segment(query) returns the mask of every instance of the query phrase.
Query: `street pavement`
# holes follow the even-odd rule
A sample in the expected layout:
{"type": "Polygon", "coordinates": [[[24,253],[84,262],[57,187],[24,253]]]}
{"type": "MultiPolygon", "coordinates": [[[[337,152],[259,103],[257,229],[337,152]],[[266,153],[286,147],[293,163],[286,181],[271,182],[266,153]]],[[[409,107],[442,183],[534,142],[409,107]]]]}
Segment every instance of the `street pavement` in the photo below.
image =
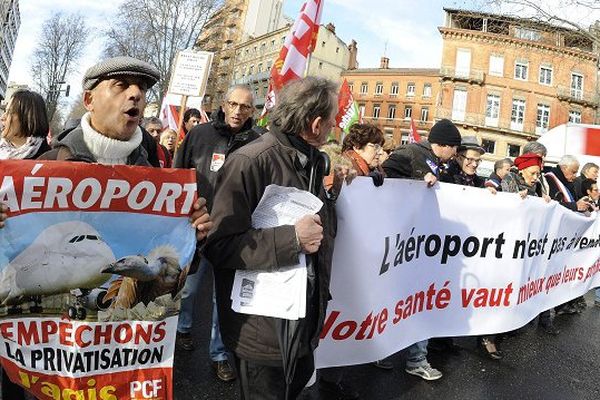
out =
{"type": "MultiPolygon", "coordinates": [[[[371,365],[347,367],[344,380],[360,393],[363,400],[431,399],[457,400],[484,399],[541,399],[545,400],[600,399],[600,308],[593,306],[593,297],[591,292],[586,297],[589,307],[581,314],[556,317],[556,325],[562,331],[558,337],[551,337],[536,329],[535,321],[523,328],[517,335],[505,339],[499,346],[507,355],[502,361],[494,361],[484,356],[478,349],[474,338],[460,338],[454,341],[463,349],[456,354],[431,352],[429,357],[430,363],[444,373],[443,378],[432,383],[404,373],[404,356],[402,352],[391,357],[394,367],[392,371],[381,370],[371,365]]],[[[197,346],[195,351],[189,352],[178,349],[175,356],[175,400],[215,399],[237,399],[237,382],[223,383],[217,379],[208,355],[208,341],[210,333],[211,289],[210,274],[205,274],[198,300],[193,333],[197,346]]],[[[303,393],[301,400],[325,400],[329,398],[320,395],[316,385],[303,393]]]]}

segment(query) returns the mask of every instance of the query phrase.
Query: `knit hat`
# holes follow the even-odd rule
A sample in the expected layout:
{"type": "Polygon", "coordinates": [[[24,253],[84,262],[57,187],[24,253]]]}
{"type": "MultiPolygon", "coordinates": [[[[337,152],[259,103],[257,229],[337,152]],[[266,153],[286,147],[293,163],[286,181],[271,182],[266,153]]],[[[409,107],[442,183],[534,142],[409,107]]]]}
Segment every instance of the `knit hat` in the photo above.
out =
{"type": "Polygon", "coordinates": [[[460,146],[458,147],[458,151],[472,150],[476,150],[477,151],[482,155],[486,152],[485,151],[479,144],[478,139],[474,136],[464,136],[466,137],[462,137],[460,146]]]}
{"type": "Polygon", "coordinates": [[[455,125],[451,121],[447,119],[442,119],[435,124],[431,129],[428,138],[429,142],[441,145],[458,146],[461,144],[461,136],[459,131],[455,125]]]}
{"type": "Polygon", "coordinates": [[[524,169],[531,166],[536,166],[542,167],[542,158],[540,155],[533,153],[526,153],[516,158],[514,162],[515,166],[520,170],[524,169]]]}
{"type": "Polygon", "coordinates": [[[142,78],[145,82],[148,88],[152,87],[160,78],[160,72],[154,67],[148,63],[131,57],[122,56],[107,59],[89,68],[86,72],[83,78],[82,85],[84,90],[91,90],[101,81],[116,76],[134,76],[142,78]]]}

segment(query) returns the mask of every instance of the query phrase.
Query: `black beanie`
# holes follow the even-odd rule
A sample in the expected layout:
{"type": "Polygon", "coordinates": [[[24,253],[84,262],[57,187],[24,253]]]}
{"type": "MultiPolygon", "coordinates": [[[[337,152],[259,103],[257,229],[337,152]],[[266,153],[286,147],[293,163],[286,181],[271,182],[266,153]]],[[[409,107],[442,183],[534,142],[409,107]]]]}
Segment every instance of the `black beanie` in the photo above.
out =
{"type": "Polygon", "coordinates": [[[461,145],[461,136],[459,131],[455,125],[451,121],[447,119],[442,119],[435,124],[431,129],[428,138],[428,142],[442,145],[457,146],[461,145]]]}

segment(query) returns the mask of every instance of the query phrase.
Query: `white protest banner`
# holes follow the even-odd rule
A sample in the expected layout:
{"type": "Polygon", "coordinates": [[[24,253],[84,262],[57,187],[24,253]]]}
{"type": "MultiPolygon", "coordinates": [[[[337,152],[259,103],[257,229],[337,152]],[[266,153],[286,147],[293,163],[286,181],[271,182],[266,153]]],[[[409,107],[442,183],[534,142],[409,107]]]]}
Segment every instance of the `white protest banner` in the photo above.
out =
{"type": "Polygon", "coordinates": [[[517,194],[505,193],[491,194],[488,190],[447,184],[427,188],[422,181],[387,179],[381,187],[375,187],[370,178],[359,178],[344,189],[337,202],[338,224],[330,288],[332,295],[316,356],[317,367],[325,367],[360,364],[382,359],[418,341],[432,337],[480,335],[509,331],[524,325],[543,311],[581,295],[600,284],[600,223],[595,214],[590,217],[570,211],[555,202],[547,203],[536,197],[521,198],[517,194]]]}
{"type": "Polygon", "coordinates": [[[188,96],[203,97],[205,93],[206,85],[212,63],[213,53],[193,50],[181,50],[177,55],[170,82],[168,92],[174,94],[188,96]]]}
{"type": "Polygon", "coordinates": [[[66,399],[107,400],[148,398],[173,399],[173,382],[172,373],[179,298],[196,244],[195,232],[188,219],[197,195],[194,171],[51,161],[0,160],[0,201],[9,207],[9,217],[0,233],[0,363],[7,376],[39,399],[66,399]]]}

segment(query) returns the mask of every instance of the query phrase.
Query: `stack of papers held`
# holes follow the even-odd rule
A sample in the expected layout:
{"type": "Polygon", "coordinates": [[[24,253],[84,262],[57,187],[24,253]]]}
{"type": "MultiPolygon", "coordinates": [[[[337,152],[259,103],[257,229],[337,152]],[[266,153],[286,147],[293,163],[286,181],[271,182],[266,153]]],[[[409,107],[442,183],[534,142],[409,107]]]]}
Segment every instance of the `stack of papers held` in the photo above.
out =
{"type": "MultiPolygon", "coordinates": [[[[237,270],[234,281],[231,296],[233,310],[240,313],[266,316],[294,320],[305,317],[306,309],[307,274],[306,263],[306,255],[301,252],[299,264],[269,272],[237,270]]],[[[315,214],[320,210],[323,204],[317,197],[308,192],[294,188],[269,185],[266,189],[259,203],[252,216],[252,225],[254,229],[270,228],[285,225],[294,225],[298,220],[306,215],[315,214]]],[[[268,270],[273,268],[264,268],[268,270]]]]}

